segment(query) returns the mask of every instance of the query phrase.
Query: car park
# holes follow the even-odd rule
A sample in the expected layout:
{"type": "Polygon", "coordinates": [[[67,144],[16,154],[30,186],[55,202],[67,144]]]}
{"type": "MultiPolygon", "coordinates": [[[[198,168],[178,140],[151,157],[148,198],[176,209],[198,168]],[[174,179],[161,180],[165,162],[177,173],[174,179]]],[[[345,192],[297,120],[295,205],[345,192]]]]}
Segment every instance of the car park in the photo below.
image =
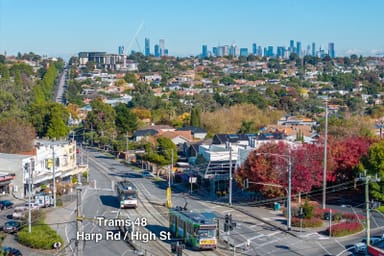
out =
{"type": "Polygon", "coordinates": [[[22,256],[22,253],[18,249],[10,247],[2,247],[2,252],[3,250],[4,255],[11,256],[22,256]]]}
{"type": "Polygon", "coordinates": [[[3,229],[3,232],[10,233],[14,233],[18,231],[22,228],[22,223],[17,221],[12,220],[10,221],[5,222],[5,223],[2,229],[3,229]]]}
{"type": "Polygon", "coordinates": [[[14,203],[9,200],[1,200],[0,203],[0,209],[2,210],[12,208],[14,205],[14,203]]]}

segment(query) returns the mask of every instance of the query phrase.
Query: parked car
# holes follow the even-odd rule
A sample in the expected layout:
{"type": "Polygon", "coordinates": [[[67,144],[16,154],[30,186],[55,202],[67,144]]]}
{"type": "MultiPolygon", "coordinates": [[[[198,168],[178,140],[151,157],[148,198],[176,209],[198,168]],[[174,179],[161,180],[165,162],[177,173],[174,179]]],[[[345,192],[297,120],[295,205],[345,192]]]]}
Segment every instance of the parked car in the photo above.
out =
{"type": "Polygon", "coordinates": [[[33,202],[30,203],[26,202],[24,206],[28,208],[29,203],[31,207],[31,209],[39,209],[40,207],[40,205],[36,203],[31,203],[33,202]]]}
{"type": "Polygon", "coordinates": [[[26,214],[28,211],[28,207],[24,206],[18,206],[17,208],[16,206],[12,215],[12,218],[15,219],[24,219],[26,215],[26,214]]]}
{"type": "Polygon", "coordinates": [[[7,233],[14,233],[20,230],[22,226],[22,223],[17,221],[12,220],[10,221],[5,222],[4,226],[3,227],[3,231],[7,233]]]}
{"type": "Polygon", "coordinates": [[[9,200],[1,200],[0,203],[0,209],[2,210],[6,209],[11,208],[14,206],[14,203],[9,200]]]}
{"type": "Polygon", "coordinates": [[[4,255],[11,256],[22,256],[22,254],[18,249],[10,247],[2,247],[2,252],[3,250],[4,255]]]}

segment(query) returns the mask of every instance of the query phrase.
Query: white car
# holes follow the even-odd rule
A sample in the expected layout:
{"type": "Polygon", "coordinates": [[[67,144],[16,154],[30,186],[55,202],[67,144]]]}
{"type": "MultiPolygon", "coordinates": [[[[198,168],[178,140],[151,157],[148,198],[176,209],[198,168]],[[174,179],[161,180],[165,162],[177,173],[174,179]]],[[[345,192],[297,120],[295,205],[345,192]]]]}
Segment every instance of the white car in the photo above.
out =
{"type": "MultiPolygon", "coordinates": [[[[354,246],[354,252],[357,253],[365,253],[367,252],[366,239],[363,239],[362,242],[356,243],[354,246]]],[[[384,234],[380,237],[378,236],[374,236],[370,238],[370,245],[374,245],[379,242],[384,240],[384,234]]]]}
{"type": "Polygon", "coordinates": [[[24,219],[28,211],[28,207],[24,206],[17,206],[19,207],[15,207],[12,216],[13,219],[24,219]]]}
{"type": "MultiPolygon", "coordinates": [[[[31,209],[39,209],[40,207],[40,205],[36,203],[30,203],[31,209]]],[[[27,201],[24,206],[28,208],[29,203],[27,201]]]]}

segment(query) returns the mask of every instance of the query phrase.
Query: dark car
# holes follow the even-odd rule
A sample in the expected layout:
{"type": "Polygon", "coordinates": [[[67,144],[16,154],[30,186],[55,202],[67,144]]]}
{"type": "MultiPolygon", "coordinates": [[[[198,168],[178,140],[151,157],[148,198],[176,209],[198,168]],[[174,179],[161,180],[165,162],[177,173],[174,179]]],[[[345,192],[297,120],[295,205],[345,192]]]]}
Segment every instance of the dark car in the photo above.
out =
{"type": "Polygon", "coordinates": [[[7,233],[14,233],[20,230],[22,226],[21,223],[21,222],[16,221],[12,220],[11,221],[7,221],[4,225],[3,227],[3,231],[7,233]]]}
{"type": "Polygon", "coordinates": [[[1,200],[0,203],[0,209],[4,210],[5,209],[12,208],[14,205],[14,203],[8,200],[1,200]]]}
{"type": "Polygon", "coordinates": [[[22,256],[22,254],[18,249],[10,247],[2,247],[3,254],[9,256],[22,256]]]}

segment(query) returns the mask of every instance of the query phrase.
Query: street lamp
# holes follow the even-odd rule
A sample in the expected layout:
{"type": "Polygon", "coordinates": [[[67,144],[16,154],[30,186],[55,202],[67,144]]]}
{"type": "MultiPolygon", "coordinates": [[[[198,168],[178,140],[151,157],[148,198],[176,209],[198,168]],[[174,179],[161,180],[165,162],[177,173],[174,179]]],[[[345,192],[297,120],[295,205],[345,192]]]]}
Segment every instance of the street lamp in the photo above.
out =
{"type": "Polygon", "coordinates": [[[230,208],[232,205],[232,183],[233,179],[232,170],[232,147],[230,142],[227,142],[227,146],[229,149],[229,190],[229,203],[228,201],[230,208]]]}
{"type": "Polygon", "coordinates": [[[370,218],[369,199],[369,182],[379,182],[380,180],[377,175],[377,173],[375,177],[371,177],[370,175],[367,175],[367,171],[365,169],[364,171],[364,175],[365,176],[361,177],[361,173],[359,177],[360,178],[356,178],[355,181],[364,181],[365,183],[365,194],[366,214],[366,242],[367,248],[370,244],[370,218]]]}
{"type": "MultiPolygon", "coordinates": [[[[287,230],[290,231],[291,229],[291,221],[292,217],[291,210],[291,169],[292,167],[291,156],[289,153],[288,155],[271,153],[256,153],[256,155],[265,155],[274,156],[279,158],[282,159],[287,162],[288,166],[287,169],[288,175],[288,179],[287,198],[287,209],[288,207],[287,214],[288,214],[287,219],[287,230]]],[[[272,184],[267,184],[265,185],[270,185],[278,186],[280,185],[272,184]]]]}
{"type": "Polygon", "coordinates": [[[328,120],[328,98],[326,98],[325,101],[325,128],[324,147],[324,157],[323,176],[323,193],[322,204],[322,208],[325,209],[326,207],[326,180],[327,162],[327,146],[328,120]]]}
{"type": "Polygon", "coordinates": [[[56,208],[56,183],[55,166],[55,146],[53,145],[51,145],[52,153],[52,157],[53,161],[52,163],[53,179],[53,207],[56,208]]]}

